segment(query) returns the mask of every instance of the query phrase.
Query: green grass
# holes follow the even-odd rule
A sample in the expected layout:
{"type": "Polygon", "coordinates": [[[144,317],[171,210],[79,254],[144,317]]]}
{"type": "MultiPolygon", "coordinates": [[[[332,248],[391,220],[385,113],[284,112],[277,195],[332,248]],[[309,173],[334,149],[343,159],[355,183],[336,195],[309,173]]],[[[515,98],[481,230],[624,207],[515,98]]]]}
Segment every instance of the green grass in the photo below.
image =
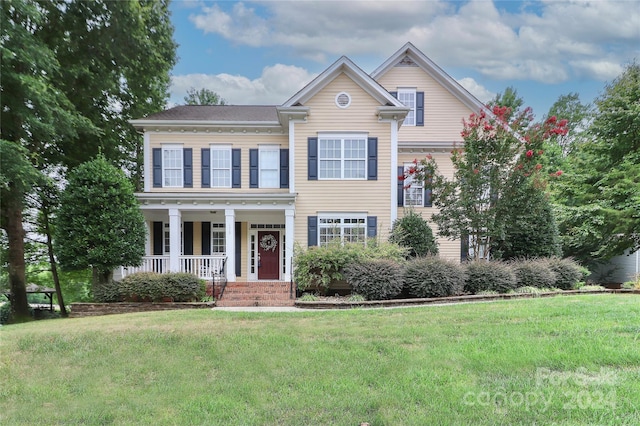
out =
{"type": "Polygon", "coordinates": [[[15,425],[59,424],[70,425],[148,424],[159,425],[355,425],[365,421],[375,425],[529,425],[640,424],[640,321],[640,297],[602,294],[413,308],[279,313],[249,313],[205,311],[173,311],[38,322],[0,327],[0,424],[15,425]]]}

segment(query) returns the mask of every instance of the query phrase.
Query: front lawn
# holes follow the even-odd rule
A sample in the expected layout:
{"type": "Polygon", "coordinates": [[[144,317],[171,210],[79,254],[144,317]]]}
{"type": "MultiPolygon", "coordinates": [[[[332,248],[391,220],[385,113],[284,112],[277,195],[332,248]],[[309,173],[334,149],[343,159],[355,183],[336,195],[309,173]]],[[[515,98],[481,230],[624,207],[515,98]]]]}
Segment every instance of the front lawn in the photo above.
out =
{"type": "Polygon", "coordinates": [[[616,424],[639,424],[640,378],[640,298],[636,295],[607,295],[601,294],[412,308],[280,313],[246,313],[211,311],[171,311],[46,321],[0,327],[0,424],[23,425],[43,424],[266,425],[356,425],[368,421],[371,425],[616,424]]]}

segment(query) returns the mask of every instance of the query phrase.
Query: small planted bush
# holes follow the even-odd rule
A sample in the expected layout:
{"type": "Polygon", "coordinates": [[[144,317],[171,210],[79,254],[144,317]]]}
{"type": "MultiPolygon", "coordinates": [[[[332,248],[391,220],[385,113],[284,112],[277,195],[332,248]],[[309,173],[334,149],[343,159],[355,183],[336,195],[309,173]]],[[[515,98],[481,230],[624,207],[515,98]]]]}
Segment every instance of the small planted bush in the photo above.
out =
{"type": "Polygon", "coordinates": [[[393,298],[402,292],[403,285],[403,275],[401,267],[394,261],[379,259],[374,259],[370,260],[359,260],[347,266],[344,272],[345,277],[353,292],[363,296],[370,300],[385,300],[393,298]]]}
{"type": "Polygon", "coordinates": [[[417,258],[409,262],[405,269],[404,280],[409,292],[412,296],[421,298],[436,297],[443,297],[461,294],[464,288],[466,276],[464,268],[457,262],[441,258],[433,257],[425,257],[423,258],[417,258]]]}
{"type": "Polygon", "coordinates": [[[149,272],[139,272],[127,276],[121,281],[112,283],[101,287],[94,296],[95,300],[101,302],[135,301],[158,302],[168,300],[179,302],[200,301],[205,295],[205,283],[193,274],[181,273],[171,273],[161,274],[149,272]]]}
{"type": "Polygon", "coordinates": [[[555,286],[563,290],[567,290],[576,289],[578,285],[585,277],[585,268],[581,267],[577,262],[569,258],[562,259],[558,258],[551,258],[548,263],[550,268],[555,274],[556,279],[555,286]]]}
{"type": "Polygon", "coordinates": [[[393,224],[391,234],[389,238],[390,242],[396,243],[408,249],[407,257],[420,257],[428,255],[434,255],[438,253],[437,243],[428,222],[412,209],[407,209],[402,217],[396,220],[393,224]]]}
{"type": "Polygon", "coordinates": [[[388,259],[400,262],[404,261],[407,250],[397,244],[389,243],[379,243],[374,239],[370,239],[365,246],[355,243],[342,245],[340,241],[332,241],[328,245],[311,247],[307,249],[296,246],[294,253],[294,279],[299,290],[316,289],[326,290],[334,283],[345,279],[344,274],[345,267],[361,259],[388,259]]]}
{"type": "Polygon", "coordinates": [[[555,273],[551,269],[548,260],[542,259],[524,259],[520,260],[514,261],[511,264],[517,279],[517,287],[551,288],[555,287],[556,277],[555,273]]]}
{"type": "Polygon", "coordinates": [[[517,287],[517,282],[515,274],[511,268],[506,263],[499,261],[473,261],[466,265],[467,276],[464,287],[464,291],[468,293],[475,294],[483,292],[488,292],[505,293],[517,287]]]}

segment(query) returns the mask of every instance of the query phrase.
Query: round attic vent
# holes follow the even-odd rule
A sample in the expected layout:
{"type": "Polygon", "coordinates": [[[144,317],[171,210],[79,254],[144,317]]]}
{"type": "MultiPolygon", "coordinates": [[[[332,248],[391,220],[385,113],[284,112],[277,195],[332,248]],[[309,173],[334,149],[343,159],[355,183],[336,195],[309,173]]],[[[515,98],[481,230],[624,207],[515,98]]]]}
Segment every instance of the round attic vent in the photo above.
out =
{"type": "Polygon", "coordinates": [[[337,94],[335,100],[337,106],[341,108],[348,108],[351,102],[351,98],[349,94],[345,92],[340,92],[342,93],[337,94]]]}

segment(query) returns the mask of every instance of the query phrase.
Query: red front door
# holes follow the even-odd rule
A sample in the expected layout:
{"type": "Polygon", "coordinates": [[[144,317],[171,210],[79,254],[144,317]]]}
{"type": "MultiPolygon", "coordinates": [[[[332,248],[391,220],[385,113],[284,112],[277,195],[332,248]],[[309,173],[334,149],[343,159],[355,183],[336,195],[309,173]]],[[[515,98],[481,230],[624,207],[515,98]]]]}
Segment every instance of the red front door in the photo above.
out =
{"type": "Polygon", "coordinates": [[[273,279],[277,280],[280,276],[279,271],[280,266],[279,255],[280,250],[279,243],[279,231],[258,231],[258,279],[273,279]]]}

